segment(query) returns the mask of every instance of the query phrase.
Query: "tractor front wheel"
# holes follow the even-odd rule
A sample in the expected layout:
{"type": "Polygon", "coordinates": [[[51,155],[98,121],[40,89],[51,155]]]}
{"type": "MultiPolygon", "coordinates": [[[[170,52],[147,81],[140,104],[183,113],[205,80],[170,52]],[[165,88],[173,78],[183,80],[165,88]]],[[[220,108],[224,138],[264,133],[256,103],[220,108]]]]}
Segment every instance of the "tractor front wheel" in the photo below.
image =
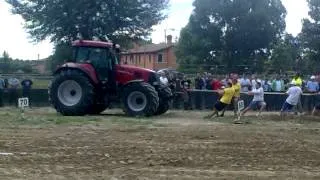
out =
{"type": "Polygon", "coordinates": [[[147,83],[146,83],[140,82],[142,83],[133,83],[125,87],[123,91],[123,99],[124,109],[125,113],[129,115],[130,116],[150,116],[154,115],[158,108],[159,104],[159,99],[158,94],[154,87],[147,83]]]}
{"type": "Polygon", "coordinates": [[[155,114],[156,115],[160,115],[165,113],[169,110],[172,96],[173,96],[172,93],[171,89],[167,86],[163,87],[160,87],[160,90],[158,92],[160,101],[159,99],[159,106],[155,114]]]}

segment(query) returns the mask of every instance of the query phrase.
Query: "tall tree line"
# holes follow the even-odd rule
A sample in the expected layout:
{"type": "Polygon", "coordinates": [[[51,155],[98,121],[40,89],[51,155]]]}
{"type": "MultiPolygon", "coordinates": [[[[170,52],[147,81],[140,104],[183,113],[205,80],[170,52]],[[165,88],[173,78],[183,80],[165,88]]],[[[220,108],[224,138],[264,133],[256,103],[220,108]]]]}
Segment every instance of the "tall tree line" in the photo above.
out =
{"type": "Polygon", "coordinates": [[[303,51],[302,58],[302,67],[301,65],[302,70],[312,72],[320,72],[319,68],[320,66],[320,0],[307,0],[310,9],[309,14],[310,18],[304,19],[303,22],[303,26],[302,31],[299,37],[303,51]]]}
{"type": "Polygon", "coordinates": [[[310,10],[309,14],[311,18],[304,19],[302,32],[296,37],[285,32],[285,25],[286,10],[280,0],[195,0],[193,4],[194,10],[187,25],[181,32],[179,42],[176,51],[177,57],[180,64],[180,69],[186,72],[208,71],[223,72],[231,72],[229,71],[243,72],[247,71],[260,73],[265,72],[272,72],[276,73],[288,71],[298,71],[308,73],[312,73],[319,72],[320,60],[320,0],[307,0],[309,4],[310,10]]]}
{"type": "Polygon", "coordinates": [[[249,67],[256,70],[262,70],[264,63],[260,61],[269,56],[271,48],[273,42],[277,41],[282,36],[285,29],[285,24],[286,10],[280,0],[195,0],[193,4],[195,9],[190,17],[188,25],[182,30],[177,49],[177,56],[183,70],[192,69],[198,65],[203,65],[204,70],[214,67],[220,67],[228,71],[236,71],[249,67]]]}
{"type": "Polygon", "coordinates": [[[36,73],[38,72],[34,72],[30,63],[29,62],[17,59],[12,59],[6,51],[4,51],[0,57],[0,73],[3,74],[11,73],[15,73],[19,71],[21,71],[25,73],[36,73]]]}

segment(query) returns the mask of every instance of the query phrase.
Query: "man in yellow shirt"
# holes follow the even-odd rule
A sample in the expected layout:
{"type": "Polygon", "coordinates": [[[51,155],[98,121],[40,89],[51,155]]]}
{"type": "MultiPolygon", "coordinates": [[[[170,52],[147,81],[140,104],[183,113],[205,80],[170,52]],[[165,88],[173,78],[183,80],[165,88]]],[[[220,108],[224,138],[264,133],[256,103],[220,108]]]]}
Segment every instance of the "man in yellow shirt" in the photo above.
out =
{"type": "Polygon", "coordinates": [[[297,73],[293,78],[292,83],[300,87],[302,87],[303,81],[302,83],[302,79],[300,73],[297,73]]]}
{"type": "MultiPolygon", "coordinates": [[[[238,79],[237,75],[233,75],[232,80],[232,87],[235,91],[234,95],[232,100],[234,108],[234,116],[237,116],[238,101],[240,100],[240,94],[241,86],[239,82],[238,83],[238,79]]],[[[223,117],[225,112],[226,108],[225,108],[220,116],[223,117]]]]}
{"type": "Polygon", "coordinates": [[[219,115],[219,111],[226,109],[224,108],[231,104],[232,99],[235,93],[234,87],[233,89],[232,86],[232,82],[228,82],[226,88],[223,90],[219,90],[218,93],[223,96],[221,98],[214,106],[213,113],[205,117],[209,119],[215,116],[218,117],[219,115]]]}

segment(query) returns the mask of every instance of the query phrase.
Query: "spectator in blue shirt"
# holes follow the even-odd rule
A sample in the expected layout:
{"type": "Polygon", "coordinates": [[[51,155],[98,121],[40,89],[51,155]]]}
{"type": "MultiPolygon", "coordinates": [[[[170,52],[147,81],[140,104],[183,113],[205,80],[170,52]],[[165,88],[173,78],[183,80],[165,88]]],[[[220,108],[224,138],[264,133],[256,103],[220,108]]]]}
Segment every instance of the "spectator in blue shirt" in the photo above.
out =
{"type": "Polygon", "coordinates": [[[316,77],[315,76],[311,76],[310,80],[308,81],[306,86],[306,90],[311,93],[315,93],[319,91],[319,84],[316,80],[316,77]]]}
{"type": "Polygon", "coordinates": [[[23,97],[31,99],[30,98],[30,91],[33,84],[32,80],[31,80],[28,78],[24,78],[24,79],[21,83],[23,93],[22,91],[22,93],[23,97]]]}

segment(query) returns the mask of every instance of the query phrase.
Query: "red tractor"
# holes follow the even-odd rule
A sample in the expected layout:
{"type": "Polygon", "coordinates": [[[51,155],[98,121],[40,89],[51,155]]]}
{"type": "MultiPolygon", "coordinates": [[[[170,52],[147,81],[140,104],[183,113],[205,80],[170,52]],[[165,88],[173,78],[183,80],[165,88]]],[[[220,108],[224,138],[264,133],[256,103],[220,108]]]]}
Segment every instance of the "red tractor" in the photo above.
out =
{"type": "Polygon", "coordinates": [[[73,59],[58,68],[54,74],[54,78],[49,88],[49,97],[51,103],[57,111],[63,115],[70,116],[79,116],[89,114],[99,114],[109,107],[111,102],[120,101],[123,105],[123,109],[126,114],[130,116],[146,116],[159,115],[164,113],[168,110],[172,94],[170,88],[160,83],[159,75],[154,71],[137,67],[119,64],[120,47],[112,43],[98,41],[78,40],[73,43],[73,59]]]}

